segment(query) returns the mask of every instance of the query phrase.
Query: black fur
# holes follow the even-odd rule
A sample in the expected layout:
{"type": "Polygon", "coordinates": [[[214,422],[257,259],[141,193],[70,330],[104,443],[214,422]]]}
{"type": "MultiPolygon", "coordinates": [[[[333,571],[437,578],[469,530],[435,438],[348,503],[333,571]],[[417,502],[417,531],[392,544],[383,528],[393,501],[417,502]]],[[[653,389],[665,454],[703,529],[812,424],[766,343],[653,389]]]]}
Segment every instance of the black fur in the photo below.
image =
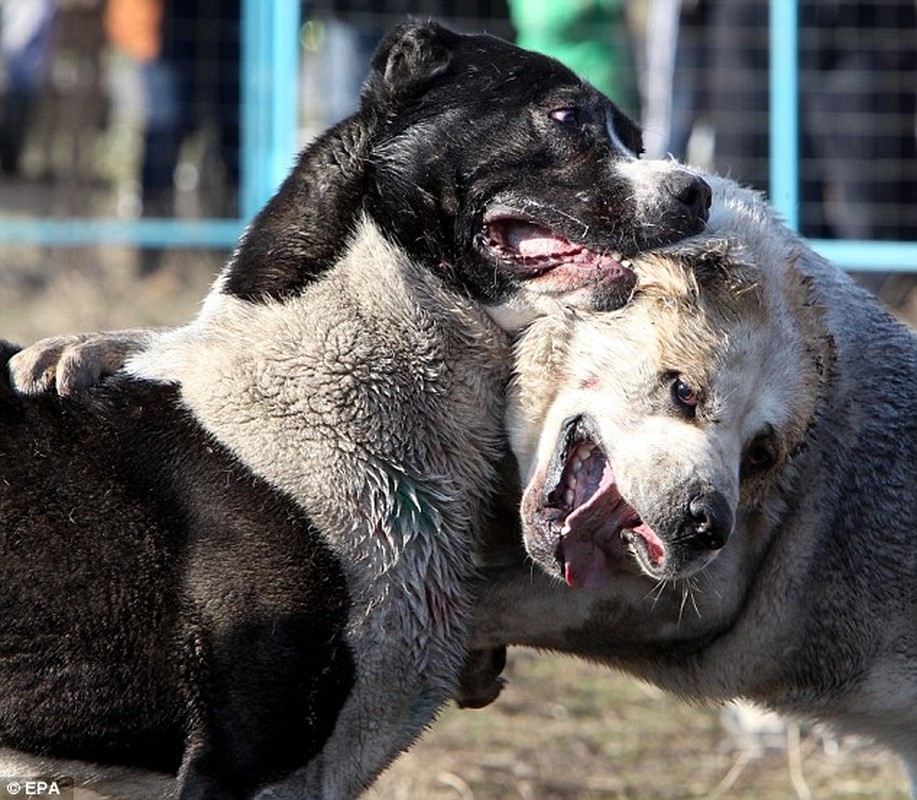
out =
{"type": "MultiPolygon", "coordinates": [[[[353,664],[340,636],[349,604],[340,567],[301,509],[252,474],[201,429],[179,405],[176,388],[119,378],[71,400],[50,395],[26,400],[14,395],[0,379],[0,506],[0,745],[105,763],[120,762],[175,772],[186,745],[207,739],[212,748],[199,764],[225,797],[246,797],[256,786],[285,775],[320,750],[353,679],[353,664]]],[[[13,349],[6,346],[0,376],[13,349]]]]}
{"type": "MultiPolygon", "coordinates": [[[[368,212],[392,240],[421,262],[439,270],[456,285],[484,303],[500,303],[523,281],[482,247],[482,220],[486,209],[496,202],[528,211],[561,234],[596,251],[628,254],[674,241],[701,230],[706,216],[705,196],[694,193],[695,185],[673,185],[663,207],[646,219],[634,202],[632,186],[613,168],[624,158],[610,143],[605,124],[610,117],[621,141],[636,154],[643,150],[640,129],[610,101],[555,60],[519,49],[494,37],[456,34],[432,22],[398,27],[379,45],[357,114],[334,127],[303,153],[292,173],[257,218],[236,252],[224,291],[245,299],[283,298],[299,292],[339,257],[360,213],[368,212]],[[549,113],[563,107],[575,111],[574,121],[558,122],[549,113]]],[[[614,293],[596,301],[600,307],[616,307],[624,301],[614,293]]]]}

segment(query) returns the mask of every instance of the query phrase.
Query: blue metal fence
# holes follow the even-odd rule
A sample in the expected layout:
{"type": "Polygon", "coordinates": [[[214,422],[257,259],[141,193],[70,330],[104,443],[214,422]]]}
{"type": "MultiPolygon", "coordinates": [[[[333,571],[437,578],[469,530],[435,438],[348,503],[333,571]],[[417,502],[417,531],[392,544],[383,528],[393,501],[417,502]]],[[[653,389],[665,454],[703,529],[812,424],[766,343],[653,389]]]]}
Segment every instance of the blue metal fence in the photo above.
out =
{"type": "MultiPolygon", "coordinates": [[[[800,157],[798,76],[799,72],[798,0],[770,0],[770,74],[769,78],[770,96],[770,200],[780,211],[788,224],[795,229],[799,228],[800,157]]],[[[844,268],[865,271],[890,271],[917,272],[917,242],[903,242],[812,239],[809,243],[826,258],[844,268]]]]}
{"type": "Polygon", "coordinates": [[[241,191],[241,214],[244,219],[250,219],[270,197],[290,170],[297,143],[297,128],[300,10],[299,0],[243,0],[243,35],[242,98],[243,107],[241,191]]]}

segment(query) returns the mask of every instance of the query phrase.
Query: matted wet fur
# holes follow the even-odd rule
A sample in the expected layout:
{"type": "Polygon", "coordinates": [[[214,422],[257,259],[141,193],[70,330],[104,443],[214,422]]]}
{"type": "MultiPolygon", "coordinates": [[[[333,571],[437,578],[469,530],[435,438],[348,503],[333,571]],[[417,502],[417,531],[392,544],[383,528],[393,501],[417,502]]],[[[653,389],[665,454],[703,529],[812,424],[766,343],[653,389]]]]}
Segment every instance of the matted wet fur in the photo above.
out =
{"type": "MultiPolygon", "coordinates": [[[[352,798],[417,737],[456,688],[469,636],[473,548],[501,488],[497,466],[505,451],[501,406],[509,365],[508,332],[559,307],[615,308],[628,300],[635,282],[630,259],[702,229],[710,193],[702,179],[670,162],[640,162],[640,132],[613,104],[556,62],[487,36],[460,36],[429,22],[397,28],[379,47],[358,113],[329,131],[303,153],[290,176],[252,224],[192,324],[160,334],[128,333],[110,339],[78,340],[76,350],[94,376],[141,348],[114,379],[82,392],[24,398],[0,380],[0,744],[43,755],[178,770],[180,798],[352,798]]],[[[39,390],[54,380],[53,362],[3,346],[3,363],[12,355],[20,386],[39,390]]]]}
{"type": "Polygon", "coordinates": [[[520,341],[508,411],[511,440],[526,485],[523,507],[524,545],[541,570],[493,571],[476,612],[477,645],[523,644],[586,656],[624,669],[684,697],[718,701],[740,697],[871,738],[901,755],[913,780],[917,777],[917,600],[917,338],[839,270],[826,263],[780,222],[758,195],[723,179],[711,178],[713,201],[707,232],[635,264],[639,280],[632,303],[606,315],[572,312],[535,322],[520,341]]]}

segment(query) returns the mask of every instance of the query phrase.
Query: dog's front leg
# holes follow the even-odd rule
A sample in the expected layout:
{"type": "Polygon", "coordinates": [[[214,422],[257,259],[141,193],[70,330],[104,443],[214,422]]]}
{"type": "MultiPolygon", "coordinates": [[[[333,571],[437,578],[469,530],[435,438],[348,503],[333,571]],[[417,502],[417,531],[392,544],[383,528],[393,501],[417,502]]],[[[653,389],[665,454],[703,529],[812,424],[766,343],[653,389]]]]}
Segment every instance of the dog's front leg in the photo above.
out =
{"type": "Polygon", "coordinates": [[[132,329],[124,330],[63,335],[45,338],[20,351],[10,359],[9,366],[11,385],[22,394],[37,394],[54,389],[63,396],[96,384],[104,377],[120,370],[130,356],[147,349],[161,332],[154,329],[132,329]]]}
{"type": "MultiPolygon", "coordinates": [[[[289,611],[271,615],[254,607],[246,614],[240,606],[217,618],[210,613],[227,600],[206,595],[204,604],[189,614],[183,671],[189,724],[186,748],[179,776],[179,800],[249,800],[262,790],[320,757],[329,738],[335,733],[338,714],[350,693],[354,672],[351,651],[342,641],[335,619],[335,597],[329,606],[289,611]]],[[[292,598],[283,594],[275,577],[269,585],[260,585],[261,594],[270,594],[283,609],[296,608],[292,598]]],[[[239,588],[225,584],[227,597],[239,588]]],[[[300,797],[324,797],[333,795],[305,794],[300,797]]]]}
{"type": "Polygon", "coordinates": [[[359,682],[341,712],[334,733],[318,756],[288,780],[284,781],[257,795],[257,800],[298,800],[305,798],[327,800],[351,800],[360,796],[398,756],[413,744],[434,719],[437,711],[448,701],[455,686],[434,688],[427,681],[427,676],[409,673],[387,658],[374,664],[364,665],[376,672],[374,680],[359,682]]]}

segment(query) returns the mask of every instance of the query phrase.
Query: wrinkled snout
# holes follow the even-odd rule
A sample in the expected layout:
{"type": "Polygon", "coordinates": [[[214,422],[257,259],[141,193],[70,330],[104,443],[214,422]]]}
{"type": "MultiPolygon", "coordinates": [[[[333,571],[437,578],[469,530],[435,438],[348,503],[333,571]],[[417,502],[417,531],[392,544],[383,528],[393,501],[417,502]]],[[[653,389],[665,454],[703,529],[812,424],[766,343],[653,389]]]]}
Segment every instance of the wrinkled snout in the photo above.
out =
{"type": "Polygon", "coordinates": [[[689,501],[681,528],[681,534],[699,547],[713,551],[719,550],[724,547],[733,529],[735,520],[733,510],[725,495],[718,491],[708,491],[695,496],[689,501]]]}

